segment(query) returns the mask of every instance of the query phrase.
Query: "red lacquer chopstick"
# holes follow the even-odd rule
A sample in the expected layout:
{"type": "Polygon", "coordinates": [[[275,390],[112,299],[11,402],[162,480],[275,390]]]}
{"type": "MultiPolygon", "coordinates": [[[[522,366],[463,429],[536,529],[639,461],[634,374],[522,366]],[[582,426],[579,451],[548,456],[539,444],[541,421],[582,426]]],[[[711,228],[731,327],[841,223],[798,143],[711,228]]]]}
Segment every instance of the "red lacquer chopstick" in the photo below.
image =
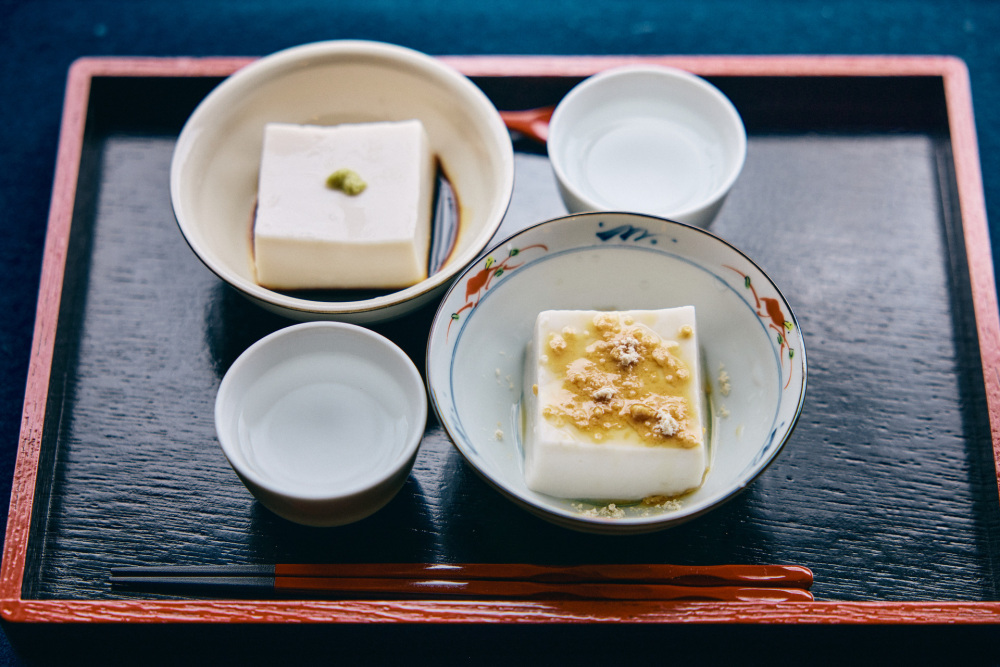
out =
{"type": "Polygon", "coordinates": [[[387,592],[411,597],[463,597],[532,600],[559,599],[626,600],[753,601],[757,602],[810,601],[814,598],[806,589],[796,588],[733,586],[697,586],[635,583],[546,583],[512,580],[486,580],[334,578],[310,577],[275,577],[274,591],[292,593],[329,593],[378,594],[387,592]]]}
{"type": "Polygon", "coordinates": [[[725,565],[697,566],[662,564],[611,564],[556,566],[512,563],[414,564],[405,563],[393,564],[281,564],[273,566],[274,576],[355,577],[392,578],[434,578],[516,580],[551,583],[622,582],[700,586],[738,585],[761,587],[766,586],[809,588],[813,582],[813,573],[807,567],[790,565],[725,565]]]}

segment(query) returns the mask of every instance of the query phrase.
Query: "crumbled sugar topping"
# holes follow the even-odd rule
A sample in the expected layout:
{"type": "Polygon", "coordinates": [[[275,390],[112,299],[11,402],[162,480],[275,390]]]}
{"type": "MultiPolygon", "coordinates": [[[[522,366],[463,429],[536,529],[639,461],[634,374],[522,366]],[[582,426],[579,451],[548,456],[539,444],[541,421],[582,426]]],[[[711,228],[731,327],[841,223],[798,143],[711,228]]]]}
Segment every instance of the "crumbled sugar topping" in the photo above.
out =
{"type": "Polygon", "coordinates": [[[515,385],[511,376],[509,375],[504,376],[500,368],[495,368],[495,374],[497,382],[500,386],[506,385],[510,389],[515,389],[515,385]]]}
{"type": "Polygon", "coordinates": [[[723,396],[729,396],[731,389],[731,379],[728,373],[722,364],[720,364],[720,368],[718,376],[718,380],[720,392],[723,396]]]}
{"type": "Polygon", "coordinates": [[[580,514],[589,517],[612,518],[618,519],[626,516],[625,511],[614,503],[611,503],[605,506],[582,509],[582,506],[577,506],[581,509],[580,514]]]}
{"type": "Polygon", "coordinates": [[[598,401],[609,401],[615,396],[616,392],[615,388],[612,386],[603,386],[593,392],[592,397],[598,401]]]}
{"type": "Polygon", "coordinates": [[[656,421],[653,427],[654,432],[664,437],[673,437],[680,429],[680,424],[666,409],[661,409],[656,412],[656,421]]]}
{"type": "Polygon", "coordinates": [[[622,507],[614,503],[598,507],[590,506],[580,503],[574,503],[573,507],[581,516],[599,518],[621,519],[628,516],[647,517],[667,512],[677,511],[683,508],[683,502],[678,499],[659,495],[646,497],[640,502],[622,507]]]}
{"type": "Polygon", "coordinates": [[[683,507],[683,503],[679,500],[674,498],[669,498],[665,496],[650,496],[642,500],[642,506],[650,508],[660,509],[674,511],[679,510],[683,507]]]}
{"type": "Polygon", "coordinates": [[[611,342],[610,354],[617,362],[623,366],[628,367],[638,363],[642,358],[639,341],[632,336],[625,334],[618,334],[611,342]]]}
{"type": "Polygon", "coordinates": [[[561,333],[549,333],[539,362],[550,367],[554,376],[562,378],[561,387],[550,396],[542,408],[543,415],[559,424],[571,424],[587,433],[595,441],[602,441],[613,432],[629,437],[635,437],[652,446],[667,445],[689,448],[700,445],[704,435],[692,425],[692,406],[697,388],[691,386],[692,371],[680,357],[680,344],[675,340],[665,340],[652,330],[628,317],[612,312],[603,312],[593,316],[591,330],[582,335],[564,327],[561,333]]]}

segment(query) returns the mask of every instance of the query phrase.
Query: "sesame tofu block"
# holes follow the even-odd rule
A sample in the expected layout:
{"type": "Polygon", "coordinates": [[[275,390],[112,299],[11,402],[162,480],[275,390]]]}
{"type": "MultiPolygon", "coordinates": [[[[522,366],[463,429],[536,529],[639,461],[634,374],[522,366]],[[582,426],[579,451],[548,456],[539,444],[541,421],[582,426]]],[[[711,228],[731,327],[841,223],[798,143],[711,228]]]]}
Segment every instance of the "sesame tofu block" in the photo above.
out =
{"type": "Polygon", "coordinates": [[[319,126],[270,123],[265,127],[253,233],[254,259],[258,284],[274,289],[403,288],[426,279],[435,168],[426,133],[419,120],[319,126]]]}
{"type": "Polygon", "coordinates": [[[526,358],[524,464],[527,487],[537,492],[564,498],[625,501],[661,497],[674,498],[702,485],[707,465],[698,342],[694,307],[688,306],[670,309],[609,312],[555,310],[539,313],[526,358]]]}

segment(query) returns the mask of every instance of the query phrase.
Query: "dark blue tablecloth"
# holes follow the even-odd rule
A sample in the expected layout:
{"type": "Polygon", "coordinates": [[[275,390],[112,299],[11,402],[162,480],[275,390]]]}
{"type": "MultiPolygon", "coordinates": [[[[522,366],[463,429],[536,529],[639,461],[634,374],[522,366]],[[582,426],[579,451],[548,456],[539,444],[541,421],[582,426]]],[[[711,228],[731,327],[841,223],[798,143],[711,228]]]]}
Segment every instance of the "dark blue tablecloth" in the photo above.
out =
{"type": "MultiPolygon", "coordinates": [[[[17,442],[66,73],[74,58],[96,55],[155,56],[261,55],[300,43],[337,38],[371,39],[401,44],[433,54],[949,54],[963,59],[970,69],[991,237],[995,247],[1000,239],[1000,2],[989,0],[708,0],[701,2],[673,0],[435,0],[364,0],[360,2],[305,0],[155,0],[131,2],[120,0],[0,0],[0,499],[8,498],[17,442]]],[[[9,641],[1,639],[0,663],[19,663],[9,641]]],[[[873,639],[892,642],[900,637],[882,634],[873,639]]],[[[515,655],[518,647],[506,646],[500,654],[515,655]]],[[[761,633],[761,640],[775,641],[774,633],[761,633]]],[[[615,641],[613,634],[601,633],[602,641],[615,641]]],[[[805,663],[823,662],[814,654],[805,663]]],[[[703,631],[697,641],[711,641],[703,631]]]]}

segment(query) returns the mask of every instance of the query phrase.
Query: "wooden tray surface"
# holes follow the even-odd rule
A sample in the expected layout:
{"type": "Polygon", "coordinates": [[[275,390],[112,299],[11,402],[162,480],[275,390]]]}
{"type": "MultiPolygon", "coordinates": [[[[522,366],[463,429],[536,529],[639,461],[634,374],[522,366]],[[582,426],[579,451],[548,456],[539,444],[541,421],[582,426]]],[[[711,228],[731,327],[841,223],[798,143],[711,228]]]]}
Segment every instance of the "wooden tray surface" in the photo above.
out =
{"type": "MultiPolygon", "coordinates": [[[[998,330],[994,283],[967,74],[961,62],[948,58],[729,58],[468,58],[446,59],[475,80],[502,110],[553,104],[581,78],[609,66],[640,61],[679,66],[707,77],[728,94],[743,116],[750,137],[746,168],[712,229],[754,258],[784,291],[805,333],[810,378],[802,418],[781,456],[745,493],[703,518],[657,534],[624,538],[577,534],[536,519],[505,500],[467,468],[432,415],[411,479],[391,505],[361,523],[338,529],[308,529],[280,520],[255,503],[228,466],[215,440],[211,414],[216,388],[228,366],[252,341],[291,322],[263,312],[226,287],[195,258],[176,228],[169,202],[168,173],[174,141],[187,116],[206,93],[249,58],[83,59],[70,71],[19,449],[0,582],[0,612],[7,621],[479,622],[483,621],[780,622],[995,622],[1000,619],[997,562],[1000,552],[997,458],[998,330]],[[108,568],[123,565],[258,563],[278,562],[581,562],[780,563],[805,565],[815,570],[814,604],[312,600],[205,600],[119,593],[107,584],[108,568]]],[[[516,136],[516,183],[513,203],[498,236],[564,213],[542,146],[516,136]]],[[[421,368],[432,308],[375,328],[399,343],[421,368]]]]}

